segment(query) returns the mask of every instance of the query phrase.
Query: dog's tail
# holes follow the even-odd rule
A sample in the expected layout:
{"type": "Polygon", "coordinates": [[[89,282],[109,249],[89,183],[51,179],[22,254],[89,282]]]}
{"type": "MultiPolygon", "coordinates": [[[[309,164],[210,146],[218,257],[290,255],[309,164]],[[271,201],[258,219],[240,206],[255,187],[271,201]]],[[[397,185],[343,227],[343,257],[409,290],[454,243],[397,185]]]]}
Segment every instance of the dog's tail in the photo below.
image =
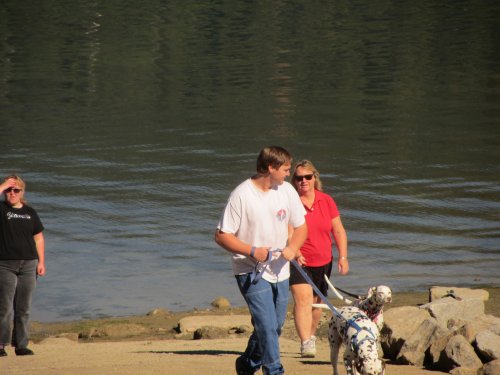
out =
{"type": "Polygon", "coordinates": [[[331,289],[337,297],[338,298],[348,305],[352,305],[353,301],[350,300],[344,296],[340,294],[330,281],[326,274],[324,276],[325,280],[331,289]]]}

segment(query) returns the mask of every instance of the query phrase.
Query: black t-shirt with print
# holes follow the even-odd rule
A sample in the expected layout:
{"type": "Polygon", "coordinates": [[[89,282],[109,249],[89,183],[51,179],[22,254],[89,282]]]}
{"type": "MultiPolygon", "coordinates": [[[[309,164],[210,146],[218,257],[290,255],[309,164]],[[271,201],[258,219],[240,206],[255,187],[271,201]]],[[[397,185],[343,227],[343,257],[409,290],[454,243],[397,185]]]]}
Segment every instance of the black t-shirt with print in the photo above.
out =
{"type": "Polygon", "coordinates": [[[44,228],[35,210],[25,204],[20,208],[14,208],[10,206],[5,202],[1,202],[0,207],[0,260],[29,260],[38,259],[35,242],[33,236],[43,231],[44,228]]]}

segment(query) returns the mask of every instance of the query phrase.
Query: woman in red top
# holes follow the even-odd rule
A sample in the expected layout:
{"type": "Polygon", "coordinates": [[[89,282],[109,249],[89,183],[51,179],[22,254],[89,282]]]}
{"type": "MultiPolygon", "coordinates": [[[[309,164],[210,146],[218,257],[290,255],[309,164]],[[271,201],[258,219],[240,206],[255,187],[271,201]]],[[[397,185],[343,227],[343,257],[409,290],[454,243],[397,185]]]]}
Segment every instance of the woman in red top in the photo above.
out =
{"type": "MultiPolygon", "coordinates": [[[[308,229],[308,237],[301,248],[297,259],[322,293],[326,296],[328,287],[323,275],[330,277],[332,268],[332,246],[334,240],[338,253],[338,270],[341,275],[347,274],[349,270],[349,264],[347,258],[347,235],[343,225],[336,205],[332,197],[322,192],[322,185],[318,171],[310,161],[304,160],[297,163],[292,176],[293,184],[297,191],[306,210],[306,221],[308,229]]],[[[321,309],[312,308],[312,303],[321,303],[320,299],[314,292],[312,288],[294,267],[291,267],[290,288],[295,302],[294,309],[295,324],[297,332],[301,340],[301,357],[314,357],[316,353],[315,342],[315,333],[322,314],[321,309]]]]}

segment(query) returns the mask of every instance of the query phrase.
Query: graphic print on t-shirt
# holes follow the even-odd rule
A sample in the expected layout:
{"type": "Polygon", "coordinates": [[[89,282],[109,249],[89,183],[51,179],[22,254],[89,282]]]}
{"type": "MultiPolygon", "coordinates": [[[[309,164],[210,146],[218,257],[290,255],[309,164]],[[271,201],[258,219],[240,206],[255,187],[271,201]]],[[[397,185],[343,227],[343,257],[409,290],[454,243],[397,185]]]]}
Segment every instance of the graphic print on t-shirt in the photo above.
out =
{"type": "Polygon", "coordinates": [[[28,214],[26,214],[22,215],[11,212],[7,212],[7,214],[6,215],[8,220],[15,219],[25,219],[30,220],[31,218],[32,217],[28,214]]]}
{"type": "Polygon", "coordinates": [[[277,215],[276,215],[279,221],[284,221],[286,218],[286,210],[284,209],[280,209],[277,213],[277,215]]]}

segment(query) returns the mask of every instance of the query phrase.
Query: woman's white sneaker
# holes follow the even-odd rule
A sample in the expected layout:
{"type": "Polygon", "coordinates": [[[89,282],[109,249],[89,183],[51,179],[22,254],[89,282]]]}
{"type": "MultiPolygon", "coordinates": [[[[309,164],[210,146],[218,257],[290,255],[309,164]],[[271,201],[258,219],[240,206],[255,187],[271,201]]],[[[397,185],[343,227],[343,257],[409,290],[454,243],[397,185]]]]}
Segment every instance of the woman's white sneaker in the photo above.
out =
{"type": "Polygon", "coordinates": [[[311,336],[311,338],[302,342],[301,347],[301,357],[306,358],[314,358],[316,354],[316,345],[315,347],[316,338],[315,336],[311,336]]]}

